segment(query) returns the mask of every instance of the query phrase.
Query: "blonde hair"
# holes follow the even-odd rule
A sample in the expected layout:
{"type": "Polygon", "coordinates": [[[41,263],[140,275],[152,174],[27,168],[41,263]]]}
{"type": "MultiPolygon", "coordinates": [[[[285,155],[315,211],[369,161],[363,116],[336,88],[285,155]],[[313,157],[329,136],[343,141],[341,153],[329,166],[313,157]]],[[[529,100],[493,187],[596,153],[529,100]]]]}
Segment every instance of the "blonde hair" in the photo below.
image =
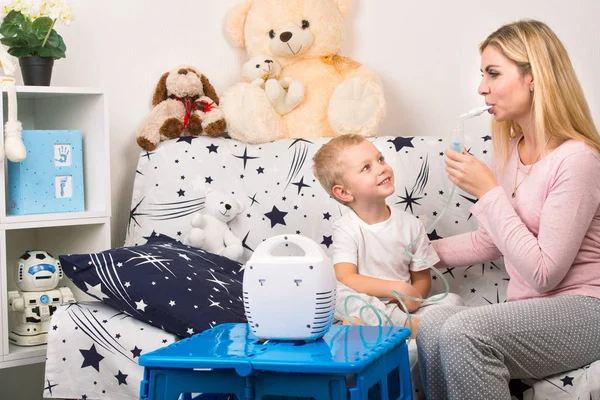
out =
{"type": "Polygon", "coordinates": [[[362,143],[367,139],[364,136],[356,134],[346,134],[336,137],[325,144],[317,151],[313,157],[313,173],[327,193],[333,198],[342,204],[347,205],[345,202],[339,200],[332,192],[334,185],[344,184],[343,178],[344,170],[344,165],[343,161],[346,150],[362,143]]]}
{"type": "MultiPolygon", "coordinates": [[[[524,20],[504,25],[487,37],[479,46],[480,54],[489,46],[493,46],[505,56],[517,64],[523,75],[529,72],[533,75],[534,86],[532,108],[535,129],[536,151],[541,155],[548,139],[554,139],[559,145],[569,139],[581,140],[600,153],[600,137],[592,119],[588,105],[566,50],[554,32],[544,23],[533,20],[524,20]]],[[[502,166],[507,163],[510,153],[509,144],[511,139],[522,133],[521,127],[513,120],[499,122],[492,120],[492,138],[497,165],[502,166]]]]}

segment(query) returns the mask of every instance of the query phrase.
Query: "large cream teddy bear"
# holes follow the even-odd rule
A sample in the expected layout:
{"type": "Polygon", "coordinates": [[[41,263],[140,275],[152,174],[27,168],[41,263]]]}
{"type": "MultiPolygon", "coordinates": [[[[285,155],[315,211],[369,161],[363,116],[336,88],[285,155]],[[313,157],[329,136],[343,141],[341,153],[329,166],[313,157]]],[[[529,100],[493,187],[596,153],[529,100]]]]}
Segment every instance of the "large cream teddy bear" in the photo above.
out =
{"type": "Polygon", "coordinates": [[[282,115],[277,112],[261,87],[244,81],[236,84],[222,94],[221,107],[225,115],[229,134],[232,138],[249,143],[261,143],[281,138],[333,137],[341,134],[354,133],[370,136],[376,135],[386,112],[386,108],[382,85],[378,77],[360,64],[338,55],[343,41],[343,24],[350,0],[245,0],[230,11],[226,20],[226,32],[233,42],[247,51],[249,58],[261,55],[267,55],[275,58],[281,66],[280,79],[291,78],[300,82],[304,87],[304,99],[297,107],[282,115]]]}

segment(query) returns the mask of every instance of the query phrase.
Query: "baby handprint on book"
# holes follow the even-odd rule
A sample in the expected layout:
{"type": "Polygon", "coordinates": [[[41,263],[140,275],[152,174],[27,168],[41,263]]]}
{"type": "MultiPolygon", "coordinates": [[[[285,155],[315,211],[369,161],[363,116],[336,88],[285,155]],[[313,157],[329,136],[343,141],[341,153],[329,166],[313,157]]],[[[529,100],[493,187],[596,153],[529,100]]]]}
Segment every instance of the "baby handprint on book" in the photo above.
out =
{"type": "Polygon", "coordinates": [[[71,164],[70,150],[70,146],[66,145],[55,145],[54,147],[55,161],[55,165],[58,166],[70,166],[71,164]]]}

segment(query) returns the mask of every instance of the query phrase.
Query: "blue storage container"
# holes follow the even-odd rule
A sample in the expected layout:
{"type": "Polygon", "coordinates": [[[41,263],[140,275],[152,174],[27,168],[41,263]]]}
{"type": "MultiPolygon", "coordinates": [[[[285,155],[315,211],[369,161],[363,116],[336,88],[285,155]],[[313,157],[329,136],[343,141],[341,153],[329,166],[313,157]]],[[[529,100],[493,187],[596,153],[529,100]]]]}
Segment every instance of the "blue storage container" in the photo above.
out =
{"type": "Polygon", "coordinates": [[[8,194],[7,215],[13,215],[55,213],[85,211],[84,197],[82,146],[82,135],[80,131],[74,130],[24,130],[22,134],[27,153],[26,159],[18,163],[8,162],[8,194]]]}
{"type": "Polygon", "coordinates": [[[225,398],[242,400],[255,399],[291,399],[304,398],[342,400],[365,400],[412,399],[409,362],[406,341],[410,333],[409,329],[398,327],[332,326],[326,335],[314,342],[294,341],[261,341],[252,333],[247,324],[224,324],[140,357],[139,364],[145,367],[140,393],[141,399],[163,400],[174,399],[184,393],[186,399],[192,398],[192,394],[204,393],[198,399],[225,398]]]}

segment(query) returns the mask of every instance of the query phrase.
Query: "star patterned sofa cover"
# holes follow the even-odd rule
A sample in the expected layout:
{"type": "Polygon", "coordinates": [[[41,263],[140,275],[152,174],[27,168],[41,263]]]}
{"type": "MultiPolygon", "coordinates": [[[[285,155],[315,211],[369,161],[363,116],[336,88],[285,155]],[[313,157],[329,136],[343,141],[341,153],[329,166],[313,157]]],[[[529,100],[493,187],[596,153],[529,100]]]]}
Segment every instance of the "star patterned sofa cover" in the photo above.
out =
{"type": "MultiPolygon", "coordinates": [[[[125,246],[134,247],[144,245],[152,236],[165,235],[181,241],[189,229],[191,213],[203,210],[206,189],[212,188],[229,192],[244,205],[244,211],[228,224],[234,234],[242,239],[246,261],[262,241],[274,235],[296,233],[312,238],[331,257],[332,225],[347,210],[327,195],[312,174],[312,156],[327,139],[291,139],[256,145],[251,145],[224,138],[183,137],[162,143],[155,151],[140,153],[133,190],[125,246]]],[[[131,314],[99,303],[80,303],[58,309],[53,318],[49,339],[44,394],[47,398],[128,399],[138,398],[142,370],[135,362],[140,355],[178,340],[177,336],[133,318],[131,314]]],[[[453,188],[444,171],[444,152],[450,145],[449,138],[434,136],[399,137],[382,136],[371,139],[395,171],[395,193],[388,198],[388,204],[418,216],[426,227],[441,213],[453,188]]],[[[600,399],[600,361],[581,369],[538,380],[512,381],[511,388],[515,399],[600,399]]],[[[453,292],[461,295],[469,306],[480,306],[505,302],[508,278],[501,259],[494,262],[442,270],[453,292]]],[[[477,229],[477,221],[468,209],[478,200],[457,189],[444,218],[429,236],[432,240],[477,229]]],[[[489,163],[492,147],[489,135],[467,135],[466,146],[473,155],[489,163]]],[[[196,304],[181,304],[192,312],[197,308],[211,307],[211,290],[219,290],[219,283],[215,283],[196,304]]],[[[414,365],[413,382],[415,398],[424,398],[414,365]]],[[[443,291],[442,281],[433,275],[432,294],[443,291]]],[[[101,287],[102,294],[108,296],[111,292],[101,287]]]]}

